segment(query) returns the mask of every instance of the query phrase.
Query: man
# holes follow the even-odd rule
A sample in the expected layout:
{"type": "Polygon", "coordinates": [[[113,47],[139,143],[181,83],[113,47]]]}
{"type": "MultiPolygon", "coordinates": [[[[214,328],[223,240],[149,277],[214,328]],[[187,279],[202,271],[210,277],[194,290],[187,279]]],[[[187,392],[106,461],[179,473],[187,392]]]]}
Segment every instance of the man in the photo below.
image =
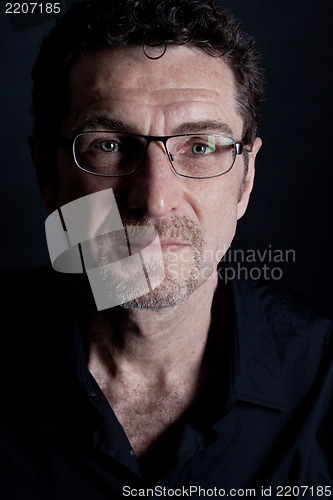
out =
{"type": "Polygon", "coordinates": [[[221,279],[221,260],[233,240],[238,219],[245,213],[253,184],[255,159],[262,143],[257,134],[263,80],[254,44],[229,13],[210,0],[112,1],[77,2],[43,41],[33,72],[33,110],[36,122],[29,141],[41,192],[50,214],[45,226],[53,268],[12,278],[6,286],[13,289],[3,313],[11,319],[5,345],[4,376],[0,491],[4,499],[106,499],[133,496],[257,496],[301,496],[307,498],[332,496],[332,322],[306,305],[302,300],[272,285],[221,279]]]}

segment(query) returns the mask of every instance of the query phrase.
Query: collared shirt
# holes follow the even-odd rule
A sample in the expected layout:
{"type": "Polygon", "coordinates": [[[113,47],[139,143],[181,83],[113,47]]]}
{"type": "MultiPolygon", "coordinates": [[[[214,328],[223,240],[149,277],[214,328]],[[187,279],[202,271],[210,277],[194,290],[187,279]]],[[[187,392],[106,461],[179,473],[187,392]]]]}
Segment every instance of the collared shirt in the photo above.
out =
{"type": "Polygon", "coordinates": [[[77,320],[78,312],[66,287],[65,277],[55,279],[53,270],[30,281],[30,277],[16,280],[6,306],[2,309],[4,339],[1,364],[2,398],[0,422],[0,498],[6,500],[104,500],[130,497],[166,498],[176,496],[193,498],[248,497],[258,498],[271,497],[327,498],[333,496],[333,380],[332,343],[333,322],[294,294],[267,283],[234,280],[229,284],[232,301],[233,317],[231,333],[221,364],[221,373],[168,433],[154,460],[147,464],[140,463],[112,409],[87,368],[85,346],[77,320]]]}

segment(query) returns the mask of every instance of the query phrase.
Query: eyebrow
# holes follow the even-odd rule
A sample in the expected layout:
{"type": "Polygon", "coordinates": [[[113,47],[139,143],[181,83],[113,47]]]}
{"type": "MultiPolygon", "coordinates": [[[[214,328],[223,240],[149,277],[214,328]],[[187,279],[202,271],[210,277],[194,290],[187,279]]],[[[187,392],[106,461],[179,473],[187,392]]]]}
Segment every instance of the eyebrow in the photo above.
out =
{"type": "Polygon", "coordinates": [[[217,120],[205,120],[201,121],[191,122],[186,122],[179,125],[173,132],[177,134],[182,134],[204,132],[211,132],[227,134],[232,137],[233,133],[229,125],[224,122],[221,122],[217,120]]]}
{"type": "MultiPolygon", "coordinates": [[[[186,134],[208,132],[220,133],[228,135],[232,138],[233,134],[232,130],[229,125],[224,122],[216,120],[201,120],[182,123],[175,128],[172,133],[175,134],[186,134]]],[[[87,117],[83,124],[83,127],[85,131],[94,130],[99,127],[102,127],[106,130],[113,130],[136,134],[140,134],[140,131],[132,125],[126,122],[104,117],[97,117],[87,117]]],[[[76,132],[82,132],[82,126],[76,132]]]]}
{"type": "MultiPolygon", "coordinates": [[[[106,130],[116,130],[122,132],[134,133],[138,133],[137,129],[128,123],[110,118],[102,117],[87,117],[83,123],[83,127],[84,131],[89,131],[101,127],[106,130]]],[[[82,124],[79,130],[75,132],[82,132],[82,124]]]]}

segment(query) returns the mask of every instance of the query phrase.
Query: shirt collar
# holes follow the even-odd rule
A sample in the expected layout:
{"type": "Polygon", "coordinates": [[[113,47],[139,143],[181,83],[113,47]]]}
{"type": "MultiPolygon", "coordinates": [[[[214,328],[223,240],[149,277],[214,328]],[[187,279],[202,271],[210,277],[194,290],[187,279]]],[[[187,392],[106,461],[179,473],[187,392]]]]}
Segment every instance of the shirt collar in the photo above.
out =
{"type": "MultiPolygon", "coordinates": [[[[277,353],[273,338],[272,332],[265,313],[263,293],[257,283],[249,280],[232,279],[228,285],[231,293],[231,299],[233,319],[233,335],[231,353],[231,366],[230,399],[229,404],[236,400],[240,400],[269,407],[278,410],[289,411],[289,407],[277,353]]],[[[92,383],[87,374],[84,344],[78,328],[72,324],[70,340],[71,345],[69,362],[71,375],[67,380],[67,386],[69,390],[74,390],[83,385],[86,389],[92,383]]]]}
{"type": "Polygon", "coordinates": [[[279,410],[289,411],[289,407],[277,353],[275,347],[271,329],[266,317],[260,290],[256,283],[248,280],[240,280],[234,279],[230,284],[233,307],[234,345],[232,362],[233,366],[233,374],[232,389],[234,399],[241,400],[279,410]]]}

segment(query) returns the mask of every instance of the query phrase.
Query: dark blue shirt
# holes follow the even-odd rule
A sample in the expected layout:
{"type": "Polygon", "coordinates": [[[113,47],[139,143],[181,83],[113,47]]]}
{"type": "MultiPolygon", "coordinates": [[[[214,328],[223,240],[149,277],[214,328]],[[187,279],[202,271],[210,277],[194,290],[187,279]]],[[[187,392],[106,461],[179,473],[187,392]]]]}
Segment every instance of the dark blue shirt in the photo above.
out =
{"type": "Polygon", "coordinates": [[[232,281],[228,286],[232,305],[232,319],[229,338],[224,348],[220,372],[160,442],[158,452],[147,462],[139,461],[113,411],[86,366],[85,342],[80,329],[80,307],[73,301],[66,276],[49,270],[38,272],[33,278],[28,273],[10,278],[6,302],[1,309],[3,320],[1,366],[2,397],[0,423],[0,498],[4,500],[106,500],[129,497],[158,498],[180,497],[197,498],[246,497],[259,498],[272,497],[326,498],[333,496],[333,322],[297,295],[269,283],[232,281]]]}

